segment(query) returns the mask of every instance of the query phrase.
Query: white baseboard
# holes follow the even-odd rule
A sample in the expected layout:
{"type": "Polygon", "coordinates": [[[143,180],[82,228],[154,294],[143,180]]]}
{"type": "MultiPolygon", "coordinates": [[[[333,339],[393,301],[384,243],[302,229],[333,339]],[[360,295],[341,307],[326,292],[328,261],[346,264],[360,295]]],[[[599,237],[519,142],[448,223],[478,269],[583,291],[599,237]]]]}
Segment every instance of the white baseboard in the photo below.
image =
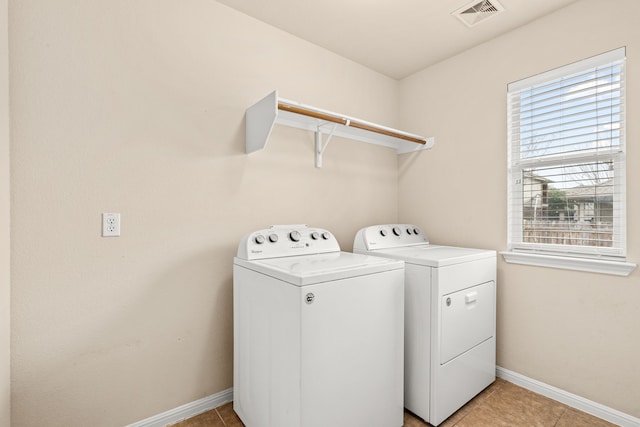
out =
{"type": "Polygon", "coordinates": [[[496,369],[496,376],[529,390],[555,400],[582,411],[623,427],[640,427],[640,419],[621,412],[560,389],[498,366],[496,369]]]}
{"type": "Polygon", "coordinates": [[[193,417],[202,413],[220,406],[233,400],[233,387],[220,392],[170,410],[143,420],[130,424],[125,427],[164,427],[168,425],[176,423],[185,419],[193,417]]]}

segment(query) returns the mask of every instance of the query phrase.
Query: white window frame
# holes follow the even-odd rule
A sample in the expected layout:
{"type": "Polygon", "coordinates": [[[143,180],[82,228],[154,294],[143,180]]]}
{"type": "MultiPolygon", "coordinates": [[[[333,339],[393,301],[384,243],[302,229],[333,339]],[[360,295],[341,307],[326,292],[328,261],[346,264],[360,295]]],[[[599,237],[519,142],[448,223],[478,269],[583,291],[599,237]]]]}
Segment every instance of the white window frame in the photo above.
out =
{"type": "Polygon", "coordinates": [[[572,153],[526,160],[520,159],[518,142],[512,139],[512,116],[510,94],[515,93],[527,88],[555,80],[597,67],[621,61],[623,69],[621,75],[624,80],[625,47],[624,47],[509,84],[507,94],[507,128],[509,157],[508,164],[508,251],[501,252],[506,262],[513,263],[593,272],[625,276],[630,274],[637,265],[626,261],[626,205],[625,175],[626,165],[624,104],[622,108],[621,146],[607,153],[572,153]],[[523,189],[520,181],[523,171],[535,165],[556,166],[575,162],[612,160],[615,164],[614,185],[621,197],[614,197],[614,209],[613,232],[616,240],[613,248],[542,244],[523,243],[523,210],[520,202],[523,189]]]}

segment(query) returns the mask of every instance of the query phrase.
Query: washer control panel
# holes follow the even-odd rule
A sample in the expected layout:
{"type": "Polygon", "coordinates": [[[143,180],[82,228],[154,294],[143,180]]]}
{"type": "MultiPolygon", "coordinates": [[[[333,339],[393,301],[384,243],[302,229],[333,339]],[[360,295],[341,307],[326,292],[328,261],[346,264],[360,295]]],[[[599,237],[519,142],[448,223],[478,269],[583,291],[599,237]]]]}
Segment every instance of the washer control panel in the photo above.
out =
{"type": "Polygon", "coordinates": [[[407,246],[429,244],[428,238],[417,226],[410,224],[386,224],[382,225],[377,225],[364,228],[358,231],[354,240],[354,250],[371,250],[407,246]]]}
{"type": "Polygon", "coordinates": [[[237,258],[251,260],[313,254],[333,252],[339,252],[340,248],[336,238],[328,230],[302,225],[274,225],[267,229],[255,231],[243,237],[238,247],[237,258]]]}

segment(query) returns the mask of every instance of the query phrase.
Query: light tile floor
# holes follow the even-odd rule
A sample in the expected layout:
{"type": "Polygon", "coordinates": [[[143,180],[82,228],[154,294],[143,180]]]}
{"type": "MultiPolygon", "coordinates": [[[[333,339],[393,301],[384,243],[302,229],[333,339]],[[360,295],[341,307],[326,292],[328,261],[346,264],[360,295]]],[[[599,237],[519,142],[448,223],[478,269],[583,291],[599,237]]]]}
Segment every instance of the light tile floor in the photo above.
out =
{"type": "MultiPolygon", "coordinates": [[[[494,383],[442,423],[439,427],[611,427],[615,425],[548,398],[527,390],[498,378],[494,383]]],[[[219,407],[192,418],[173,425],[173,427],[245,427],[233,410],[232,402],[219,407]]],[[[405,412],[404,419],[404,427],[428,427],[431,425],[424,422],[409,412],[405,412]]],[[[349,426],[353,427],[367,427],[365,426],[349,426]]]]}

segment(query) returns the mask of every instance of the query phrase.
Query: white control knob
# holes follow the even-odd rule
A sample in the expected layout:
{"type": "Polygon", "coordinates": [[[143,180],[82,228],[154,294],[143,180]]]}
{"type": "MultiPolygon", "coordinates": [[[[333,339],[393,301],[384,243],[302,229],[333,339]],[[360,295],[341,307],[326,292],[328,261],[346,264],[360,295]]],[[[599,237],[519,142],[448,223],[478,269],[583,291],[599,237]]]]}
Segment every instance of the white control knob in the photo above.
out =
{"type": "Polygon", "coordinates": [[[310,235],[313,240],[318,240],[320,238],[320,234],[317,232],[315,231],[310,234],[310,235]]]}
{"type": "Polygon", "coordinates": [[[407,228],[406,231],[407,234],[410,235],[412,234],[410,233],[412,233],[410,228],[407,228]]]}
{"type": "Polygon", "coordinates": [[[330,236],[329,232],[324,232],[322,233],[322,237],[324,240],[328,240],[330,237],[330,236]]]}
{"type": "Polygon", "coordinates": [[[265,237],[262,235],[257,235],[254,239],[254,240],[256,244],[263,244],[265,241],[265,237]]]}
{"type": "Polygon", "coordinates": [[[289,233],[289,237],[292,241],[296,242],[300,241],[301,236],[299,232],[297,231],[293,231],[289,233]]]}
{"type": "Polygon", "coordinates": [[[414,228],[413,231],[414,234],[417,235],[421,232],[420,231],[418,228],[414,228]]]}
{"type": "Polygon", "coordinates": [[[400,228],[398,227],[393,227],[392,230],[394,235],[399,236],[400,236],[401,232],[400,228]]]}
{"type": "Polygon", "coordinates": [[[381,229],[380,231],[380,235],[384,237],[388,235],[386,234],[388,234],[386,229],[381,229]]]}
{"type": "Polygon", "coordinates": [[[278,241],[278,235],[276,234],[270,234],[268,238],[270,242],[274,243],[278,241]]]}

